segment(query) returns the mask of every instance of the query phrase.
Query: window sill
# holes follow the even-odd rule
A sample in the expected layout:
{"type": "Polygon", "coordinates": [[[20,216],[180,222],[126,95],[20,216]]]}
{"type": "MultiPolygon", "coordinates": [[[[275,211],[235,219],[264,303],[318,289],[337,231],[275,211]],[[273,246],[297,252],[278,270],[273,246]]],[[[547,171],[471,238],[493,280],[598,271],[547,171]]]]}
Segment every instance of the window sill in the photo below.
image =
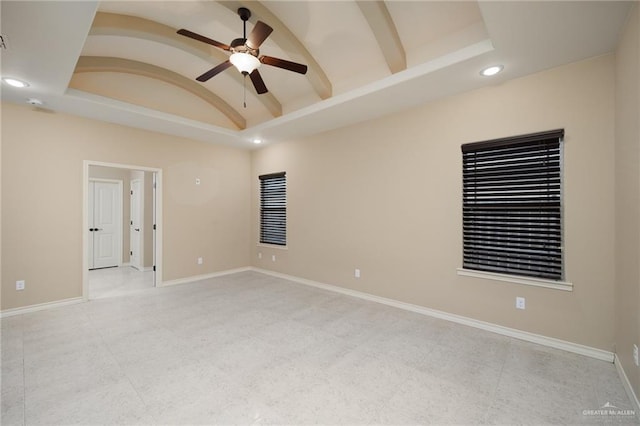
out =
{"type": "Polygon", "coordinates": [[[257,243],[257,247],[261,247],[268,248],[283,250],[288,250],[288,246],[283,246],[275,244],[259,243],[257,243]]]}
{"type": "Polygon", "coordinates": [[[573,284],[569,282],[540,279],[515,276],[511,275],[479,271],[461,268],[457,268],[457,274],[463,276],[468,276],[470,277],[487,279],[512,283],[526,285],[534,286],[553,289],[567,291],[573,291],[573,284]]]}

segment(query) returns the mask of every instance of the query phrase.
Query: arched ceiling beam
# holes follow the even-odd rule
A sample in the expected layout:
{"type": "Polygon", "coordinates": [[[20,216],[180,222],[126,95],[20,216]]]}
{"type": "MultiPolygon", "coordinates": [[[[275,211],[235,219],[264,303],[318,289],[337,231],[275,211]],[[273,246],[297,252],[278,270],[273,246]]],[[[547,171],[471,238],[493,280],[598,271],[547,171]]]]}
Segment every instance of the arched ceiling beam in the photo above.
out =
{"type": "Polygon", "coordinates": [[[406,55],[400,38],[394,23],[384,1],[356,1],[359,7],[370,27],[376,39],[391,72],[395,73],[407,69],[406,59],[406,55]]]}
{"type": "Polygon", "coordinates": [[[156,79],[179,87],[197,96],[202,99],[213,107],[219,110],[235,124],[240,129],[246,129],[246,121],[244,117],[229,104],[219,97],[208,90],[203,86],[179,74],[164,68],[141,62],[126,59],[110,57],[86,56],[81,56],[76,66],[75,73],[95,72],[113,72],[137,75],[156,79]]]}
{"type": "MultiPolygon", "coordinates": [[[[214,47],[177,34],[174,28],[157,22],[133,16],[102,12],[97,12],[89,35],[105,35],[138,38],[164,44],[187,52],[215,65],[228,59],[228,55],[221,50],[214,47]]],[[[272,93],[268,92],[257,97],[260,101],[274,117],[282,116],[282,106],[272,93]]],[[[239,85],[244,84],[243,77],[240,73],[230,73],[239,85]]]]}
{"type": "Polygon", "coordinates": [[[312,86],[321,99],[329,99],[332,95],[332,85],[325,73],[315,59],[306,48],[290,30],[287,26],[282,23],[276,15],[275,15],[258,1],[241,1],[231,0],[218,2],[236,14],[239,7],[246,7],[252,11],[250,22],[254,24],[258,20],[262,20],[274,29],[270,37],[275,43],[285,50],[299,53],[304,59],[308,67],[307,76],[312,86]]]}

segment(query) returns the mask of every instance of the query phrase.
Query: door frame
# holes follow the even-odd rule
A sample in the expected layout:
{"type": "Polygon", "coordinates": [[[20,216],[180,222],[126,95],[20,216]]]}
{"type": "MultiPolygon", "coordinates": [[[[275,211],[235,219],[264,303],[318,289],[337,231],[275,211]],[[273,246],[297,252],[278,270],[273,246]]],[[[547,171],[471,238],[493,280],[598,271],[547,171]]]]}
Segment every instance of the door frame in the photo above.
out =
{"type": "Polygon", "coordinates": [[[156,225],[154,243],[154,264],[155,268],[154,277],[154,287],[161,287],[163,282],[162,278],[163,264],[163,180],[162,169],[150,167],[88,160],[83,160],[83,175],[82,186],[83,190],[82,217],[82,298],[85,302],[89,300],[88,253],[89,232],[88,229],[88,200],[89,178],[89,166],[99,166],[123,169],[144,171],[153,173],[156,186],[154,193],[154,216],[156,225]]]}
{"type": "MultiPolygon", "coordinates": [[[[134,264],[131,257],[129,261],[131,266],[140,271],[146,271],[144,264],[144,240],[145,230],[150,225],[144,222],[144,202],[140,202],[138,208],[138,215],[140,230],[138,236],[138,247],[136,247],[138,259],[138,264],[134,264]]],[[[144,188],[143,181],[137,178],[135,179],[130,179],[129,186],[130,191],[133,191],[133,182],[139,182],[138,192],[142,191],[144,195],[144,188]]],[[[134,248],[132,245],[132,224],[129,225],[130,231],[129,241],[130,243],[130,250],[133,252],[134,248]]],[[[133,206],[132,199],[133,194],[130,194],[130,214],[133,212],[133,206]]],[[[130,219],[133,220],[132,214],[130,219]]],[[[141,196],[137,195],[135,196],[139,197],[141,196]]]]}
{"type": "MultiPolygon", "coordinates": [[[[123,203],[123,181],[115,179],[95,178],[89,177],[87,185],[91,182],[100,182],[114,184],[118,185],[119,205],[119,214],[116,234],[117,233],[119,242],[116,255],[117,261],[117,266],[122,266],[123,248],[124,241],[123,240],[123,213],[122,209],[123,203]]],[[[88,211],[87,212],[87,224],[85,229],[88,229],[89,225],[88,211]]],[[[89,197],[87,191],[87,209],[88,209],[89,197]]],[[[88,241],[86,248],[88,250],[90,245],[88,241]]],[[[87,261],[89,264],[88,254],[87,252],[87,261]]],[[[87,232],[88,239],[90,234],[87,232]]],[[[88,263],[87,268],[88,270],[88,263]]]]}

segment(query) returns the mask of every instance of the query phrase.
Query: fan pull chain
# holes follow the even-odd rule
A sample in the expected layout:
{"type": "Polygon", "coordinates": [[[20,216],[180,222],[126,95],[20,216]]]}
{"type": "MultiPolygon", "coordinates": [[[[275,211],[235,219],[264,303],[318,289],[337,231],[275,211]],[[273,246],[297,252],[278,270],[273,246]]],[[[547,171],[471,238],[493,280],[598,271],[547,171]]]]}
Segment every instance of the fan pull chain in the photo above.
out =
{"type": "Polygon", "coordinates": [[[246,74],[244,74],[243,83],[243,103],[245,110],[247,106],[246,103],[246,74]]]}

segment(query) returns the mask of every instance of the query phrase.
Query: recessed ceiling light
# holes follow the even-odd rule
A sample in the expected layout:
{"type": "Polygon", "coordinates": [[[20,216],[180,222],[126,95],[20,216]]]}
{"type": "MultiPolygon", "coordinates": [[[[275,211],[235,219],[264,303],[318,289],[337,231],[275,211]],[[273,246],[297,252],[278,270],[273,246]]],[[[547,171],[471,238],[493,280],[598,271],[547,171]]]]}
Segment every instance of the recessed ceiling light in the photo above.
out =
{"type": "Polygon", "coordinates": [[[486,76],[492,76],[497,74],[502,71],[504,67],[501,65],[494,65],[496,66],[491,66],[484,69],[480,72],[481,75],[486,76]]]}
{"type": "Polygon", "coordinates": [[[24,88],[29,86],[29,84],[23,81],[17,79],[11,78],[2,78],[3,81],[8,84],[14,87],[20,88],[24,88]]]}
{"type": "Polygon", "coordinates": [[[253,140],[253,143],[256,144],[261,144],[262,142],[262,140],[261,139],[257,139],[257,138],[253,140]]]}

